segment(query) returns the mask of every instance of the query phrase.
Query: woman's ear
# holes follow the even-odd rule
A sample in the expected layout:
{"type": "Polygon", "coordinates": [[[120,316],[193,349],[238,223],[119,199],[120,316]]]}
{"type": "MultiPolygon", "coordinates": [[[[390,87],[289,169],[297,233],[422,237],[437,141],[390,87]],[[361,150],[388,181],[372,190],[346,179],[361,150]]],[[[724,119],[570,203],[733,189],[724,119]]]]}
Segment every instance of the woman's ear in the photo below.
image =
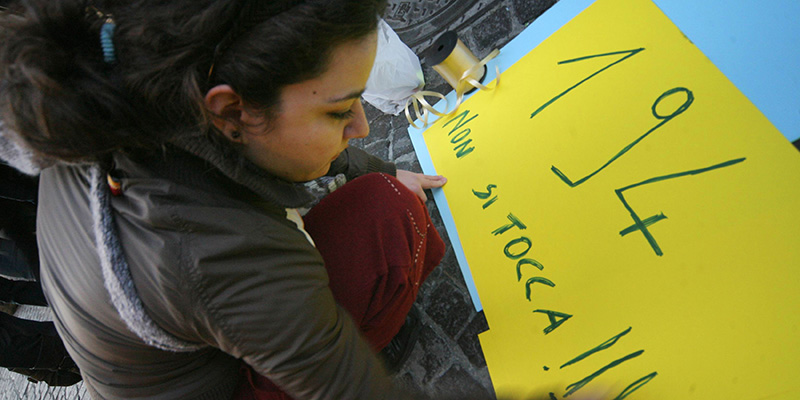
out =
{"type": "Polygon", "coordinates": [[[242,143],[243,137],[239,129],[246,124],[242,119],[245,115],[242,99],[229,85],[221,84],[210,89],[205,96],[205,107],[213,114],[212,122],[219,131],[229,140],[238,143],[242,143]]]}

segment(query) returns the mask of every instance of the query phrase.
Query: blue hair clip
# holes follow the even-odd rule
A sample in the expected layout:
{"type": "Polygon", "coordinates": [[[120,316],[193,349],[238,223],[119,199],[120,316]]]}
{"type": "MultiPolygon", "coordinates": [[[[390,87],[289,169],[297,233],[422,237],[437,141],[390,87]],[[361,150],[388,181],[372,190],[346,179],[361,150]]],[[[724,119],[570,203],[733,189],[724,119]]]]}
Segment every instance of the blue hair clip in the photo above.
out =
{"type": "Polygon", "coordinates": [[[113,43],[113,37],[115,28],[115,24],[112,18],[107,18],[103,24],[100,31],[100,35],[101,49],[102,47],[104,61],[108,64],[112,64],[116,62],[116,58],[115,51],[113,43]]]}

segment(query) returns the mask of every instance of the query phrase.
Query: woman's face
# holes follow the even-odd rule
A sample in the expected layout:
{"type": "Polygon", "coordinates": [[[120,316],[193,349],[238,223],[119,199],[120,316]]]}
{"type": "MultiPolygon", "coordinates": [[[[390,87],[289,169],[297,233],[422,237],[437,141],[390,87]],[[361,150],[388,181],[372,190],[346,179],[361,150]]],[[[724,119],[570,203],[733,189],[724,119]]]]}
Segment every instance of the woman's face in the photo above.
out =
{"type": "Polygon", "coordinates": [[[315,179],[327,173],[333,160],[346,148],[350,139],[367,137],[369,129],[360,97],[363,92],[375,58],[377,38],[375,33],[365,38],[345,43],[334,49],[327,70],[317,78],[286,86],[281,92],[281,101],[276,117],[267,123],[264,117],[253,117],[258,124],[245,130],[243,139],[245,158],[276,176],[289,181],[300,182],[315,179]]]}

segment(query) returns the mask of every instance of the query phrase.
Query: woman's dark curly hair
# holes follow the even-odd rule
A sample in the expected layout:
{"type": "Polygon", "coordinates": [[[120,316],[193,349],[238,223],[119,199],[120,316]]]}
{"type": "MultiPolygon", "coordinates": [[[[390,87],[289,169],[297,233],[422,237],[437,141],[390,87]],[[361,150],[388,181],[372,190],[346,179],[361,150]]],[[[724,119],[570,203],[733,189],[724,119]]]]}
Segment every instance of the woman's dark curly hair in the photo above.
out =
{"type": "Polygon", "coordinates": [[[10,129],[15,130],[33,150],[43,155],[67,161],[96,160],[116,150],[128,148],[158,149],[175,136],[200,130],[211,133],[210,115],[204,104],[205,93],[215,84],[228,83],[247,104],[269,116],[278,106],[281,90],[284,86],[313,78],[324,72],[333,49],[339,44],[364,37],[376,29],[378,19],[386,6],[386,0],[176,0],[168,1],[146,0],[17,0],[10,9],[0,13],[0,117],[10,129]],[[117,62],[104,63],[99,31],[107,15],[116,23],[113,41],[117,62]]]}

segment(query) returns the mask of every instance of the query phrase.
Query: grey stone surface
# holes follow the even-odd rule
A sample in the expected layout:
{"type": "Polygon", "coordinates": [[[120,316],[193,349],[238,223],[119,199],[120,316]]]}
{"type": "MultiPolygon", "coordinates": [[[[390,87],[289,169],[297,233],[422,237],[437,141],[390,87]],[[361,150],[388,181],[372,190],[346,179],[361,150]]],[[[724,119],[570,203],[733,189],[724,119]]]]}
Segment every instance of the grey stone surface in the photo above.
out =
{"type": "MultiPolygon", "coordinates": [[[[488,329],[484,315],[475,311],[452,249],[449,248],[442,262],[421,288],[417,304],[421,312],[423,326],[421,335],[408,360],[395,378],[398,383],[413,390],[423,392],[438,398],[492,398],[494,392],[477,335],[488,329]]],[[[422,54],[441,33],[453,29],[478,58],[482,58],[492,50],[503,46],[533,20],[554,4],[557,0],[419,0],[409,1],[391,0],[385,19],[416,54],[422,54]]],[[[407,132],[408,123],[404,116],[385,115],[365,103],[371,128],[371,136],[352,143],[381,157],[396,162],[399,168],[420,172],[421,170],[407,132]]],[[[0,400],[33,399],[90,399],[81,383],[67,388],[51,388],[42,383],[36,384],[28,383],[22,376],[0,369],[0,400]]],[[[452,90],[431,67],[422,63],[427,89],[445,94],[452,90]]],[[[34,319],[49,319],[48,309],[36,307],[20,307],[16,315],[34,319]]],[[[436,205],[430,200],[428,206],[436,226],[449,247],[449,241],[436,205]]]]}

